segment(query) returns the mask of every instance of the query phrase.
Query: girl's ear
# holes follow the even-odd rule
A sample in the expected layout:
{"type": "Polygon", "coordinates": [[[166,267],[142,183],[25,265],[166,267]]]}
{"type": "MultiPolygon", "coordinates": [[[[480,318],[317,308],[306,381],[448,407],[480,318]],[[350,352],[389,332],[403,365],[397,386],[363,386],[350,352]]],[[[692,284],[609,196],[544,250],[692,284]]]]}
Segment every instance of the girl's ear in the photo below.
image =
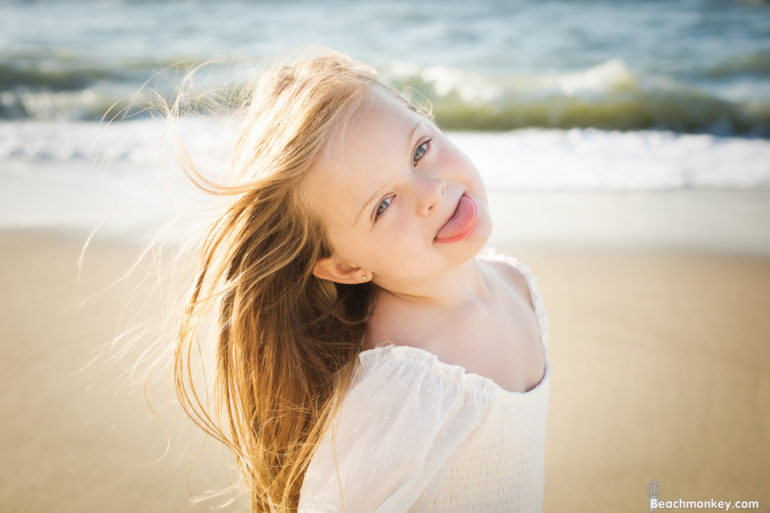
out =
{"type": "Polygon", "coordinates": [[[354,284],[369,281],[371,275],[360,267],[351,264],[346,262],[339,261],[335,256],[320,259],[316,263],[314,267],[313,273],[316,277],[338,283],[347,284],[354,284]]]}

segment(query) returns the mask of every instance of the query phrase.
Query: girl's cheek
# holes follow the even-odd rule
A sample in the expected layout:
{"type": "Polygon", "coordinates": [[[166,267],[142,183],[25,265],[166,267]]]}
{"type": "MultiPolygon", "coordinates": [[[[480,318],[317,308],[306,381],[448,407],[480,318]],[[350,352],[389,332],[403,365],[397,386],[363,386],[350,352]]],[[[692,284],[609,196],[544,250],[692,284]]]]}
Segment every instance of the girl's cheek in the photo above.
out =
{"type": "Polygon", "coordinates": [[[433,145],[431,149],[430,159],[435,165],[441,169],[445,168],[448,170],[453,169],[458,163],[458,152],[456,148],[448,141],[436,141],[433,145]]]}
{"type": "Polygon", "coordinates": [[[392,228],[395,235],[397,236],[401,233],[408,228],[408,222],[407,217],[401,208],[398,212],[392,212],[392,228]]]}
{"type": "Polygon", "coordinates": [[[461,153],[459,149],[450,144],[444,147],[441,152],[437,152],[437,159],[443,164],[454,168],[460,166],[466,166],[468,162],[466,157],[461,153]]]}
{"type": "Polygon", "coordinates": [[[391,213],[394,215],[391,218],[391,236],[395,237],[398,240],[404,240],[408,238],[412,232],[416,230],[417,226],[415,220],[415,216],[403,205],[398,205],[398,209],[391,213]]]}

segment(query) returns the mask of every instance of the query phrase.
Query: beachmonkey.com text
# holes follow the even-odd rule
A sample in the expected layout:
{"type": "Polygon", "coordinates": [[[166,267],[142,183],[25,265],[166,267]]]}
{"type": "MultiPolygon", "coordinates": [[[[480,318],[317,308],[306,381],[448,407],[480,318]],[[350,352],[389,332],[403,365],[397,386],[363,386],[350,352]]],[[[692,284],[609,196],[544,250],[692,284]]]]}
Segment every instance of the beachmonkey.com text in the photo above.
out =
{"type": "Polygon", "coordinates": [[[686,500],[682,499],[672,500],[659,500],[653,497],[649,499],[651,511],[667,509],[723,509],[726,511],[733,509],[738,510],[747,509],[745,510],[759,509],[759,501],[749,500],[744,500],[728,501],[712,499],[706,500],[686,500]]]}

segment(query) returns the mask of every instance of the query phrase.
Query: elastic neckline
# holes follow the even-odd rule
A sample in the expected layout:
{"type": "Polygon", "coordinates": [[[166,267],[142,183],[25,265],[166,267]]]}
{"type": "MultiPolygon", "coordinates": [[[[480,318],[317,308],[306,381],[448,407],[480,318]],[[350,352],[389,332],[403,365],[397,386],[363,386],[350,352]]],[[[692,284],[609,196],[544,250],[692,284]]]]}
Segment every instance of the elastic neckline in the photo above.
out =
{"type": "Polygon", "coordinates": [[[417,364],[421,367],[432,372],[444,380],[456,383],[466,389],[474,390],[495,396],[519,398],[528,398],[537,396],[546,386],[550,376],[550,366],[544,350],[544,374],[539,383],[531,389],[526,391],[512,391],[504,388],[490,378],[467,370],[461,365],[448,363],[439,359],[437,355],[419,347],[400,345],[388,344],[363,351],[359,355],[360,362],[365,366],[372,362],[376,362],[384,358],[406,361],[417,364]]]}

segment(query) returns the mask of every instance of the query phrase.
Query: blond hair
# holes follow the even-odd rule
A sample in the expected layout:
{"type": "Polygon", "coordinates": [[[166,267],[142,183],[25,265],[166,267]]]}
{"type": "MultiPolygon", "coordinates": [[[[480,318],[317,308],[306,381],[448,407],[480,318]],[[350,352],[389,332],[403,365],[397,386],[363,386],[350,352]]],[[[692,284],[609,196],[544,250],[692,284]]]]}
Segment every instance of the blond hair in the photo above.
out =
{"type": "Polygon", "coordinates": [[[183,407],[196,424],[234,451],[255,512],[296,512],[302,480],[315,449],[322,438],[354,374],[372,302],[372,285],[341,285],[313,276],[314,263],[332,253],[322,222],[308,208],[300,193],[300,183],[326,146],[330,133],[370,100],[373,86],[401,96],[379,83],[374,71],[338,53],[328,53],[271,68],[260,77],[245,108],[245,120],[231,164],[238,183],[225,186],[212,183],[196,170],[185,152],[179,159],[190,178],[207,192],[234,197],[229,209],[211,225],[202,246],[193,286],[179,328],[174,361],[174,384],[183,407]],[[194,377],[192,362],[203,317],[212,309],[218,312],[218,338],[213,411],[209,411],[194,377]]]}

